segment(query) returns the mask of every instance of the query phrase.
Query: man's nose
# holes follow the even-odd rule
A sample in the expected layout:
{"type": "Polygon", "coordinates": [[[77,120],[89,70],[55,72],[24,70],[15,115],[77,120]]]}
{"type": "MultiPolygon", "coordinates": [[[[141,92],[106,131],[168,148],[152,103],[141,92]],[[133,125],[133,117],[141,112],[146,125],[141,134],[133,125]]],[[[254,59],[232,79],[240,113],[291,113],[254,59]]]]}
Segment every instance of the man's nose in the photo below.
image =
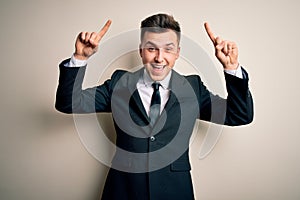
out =
{"type": "Polygon", "coordinates": [[[164,58],[164,53],[163,49],[159,48],[158,48],[156,52],[155,61],[159,63],[163,62],[164,58]]]}

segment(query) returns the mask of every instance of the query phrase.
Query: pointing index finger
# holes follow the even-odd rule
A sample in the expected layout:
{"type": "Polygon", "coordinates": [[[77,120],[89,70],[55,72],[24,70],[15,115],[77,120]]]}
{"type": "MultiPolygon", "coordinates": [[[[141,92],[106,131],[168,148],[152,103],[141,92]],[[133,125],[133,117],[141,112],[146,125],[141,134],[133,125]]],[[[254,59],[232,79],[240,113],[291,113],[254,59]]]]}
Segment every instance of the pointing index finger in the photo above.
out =
{"type": "Polygon", "coordinates": [[[99,32],[98,35],[102,38],[108,30],[112,22],[111,20],[108,20],[106,23],[99,32]]]}
{"type": "Polygon", "coordinates": [[[216,39],[213,32],[212,31],[208,23],[206,22],[205,21],[204,25],[207,33],[213,43],[216,44],[216,39]]]}

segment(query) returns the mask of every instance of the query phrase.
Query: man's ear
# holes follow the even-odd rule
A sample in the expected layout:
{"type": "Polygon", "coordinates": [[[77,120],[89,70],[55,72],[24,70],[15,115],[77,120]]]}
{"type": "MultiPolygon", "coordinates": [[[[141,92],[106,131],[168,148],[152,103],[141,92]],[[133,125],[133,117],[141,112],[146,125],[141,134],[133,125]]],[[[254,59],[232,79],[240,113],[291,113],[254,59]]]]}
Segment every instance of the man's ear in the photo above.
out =
{"type": "Polygon", "coordinates": [[[180,48],[181,50],[180,45],[177,50],[176,60],[177,59],[178,59],[180,55],[180,48]]]}
{"type": "Polygon", "coordinates": [[[142,48],[140,43],[139,48],[139,52],[141,58],[142,56],[142,48]]]}

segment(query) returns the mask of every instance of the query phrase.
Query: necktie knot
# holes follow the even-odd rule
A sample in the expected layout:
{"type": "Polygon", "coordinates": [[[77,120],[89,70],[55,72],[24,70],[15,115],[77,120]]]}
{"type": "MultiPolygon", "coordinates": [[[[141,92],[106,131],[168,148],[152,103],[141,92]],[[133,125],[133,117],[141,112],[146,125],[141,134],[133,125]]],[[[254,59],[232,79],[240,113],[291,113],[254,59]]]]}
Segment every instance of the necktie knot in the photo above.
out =
{"type": "Polygon", "coordinates": [[[155,90],[159,90],[160,83],[156,82],[154,82],[153,81],[152,86],[154,89],[155,90]]]}

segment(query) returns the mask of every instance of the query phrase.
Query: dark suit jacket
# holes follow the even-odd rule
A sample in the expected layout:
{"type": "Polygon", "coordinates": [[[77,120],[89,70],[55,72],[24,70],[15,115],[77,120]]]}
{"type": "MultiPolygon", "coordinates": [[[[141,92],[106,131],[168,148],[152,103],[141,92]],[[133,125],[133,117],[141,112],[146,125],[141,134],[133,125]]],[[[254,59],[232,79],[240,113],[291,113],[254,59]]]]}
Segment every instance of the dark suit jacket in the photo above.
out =
{"type": "Polygon", "coordinates": [[[253,102],[248,86],[248,75],[243,69],[244,79],[240,79],[234,76],[225,73],[226,84],[228,96],[226,100],[210,93],[204,85],[198,75],[182,76],[173,70],[170,85],[170,96],[163,112],[154,127],[149,126],[149,119],[146,113],[136,88],[137,82],[143,70],[132,73],[119,70],[114,73],[111,78],[101,85],[84,90],[81,89],[85,71],[85,67],[79,68],[67,68],[62,65],[67,61],[63,61],[60,66],[60,76],[56,99],[56,110],[66,113],[112,112],[117,136],[116,142],[117,150],[107,177],[102,199],[106,200],[146,200],[150,199],[157,200],[183,200],[194,199],[192,183],[190,173],[191,168],[189,160],[189,141],[196,118],[199,119],[232,126],[242,125],[250,123],[253,118],[253,102]]]}

